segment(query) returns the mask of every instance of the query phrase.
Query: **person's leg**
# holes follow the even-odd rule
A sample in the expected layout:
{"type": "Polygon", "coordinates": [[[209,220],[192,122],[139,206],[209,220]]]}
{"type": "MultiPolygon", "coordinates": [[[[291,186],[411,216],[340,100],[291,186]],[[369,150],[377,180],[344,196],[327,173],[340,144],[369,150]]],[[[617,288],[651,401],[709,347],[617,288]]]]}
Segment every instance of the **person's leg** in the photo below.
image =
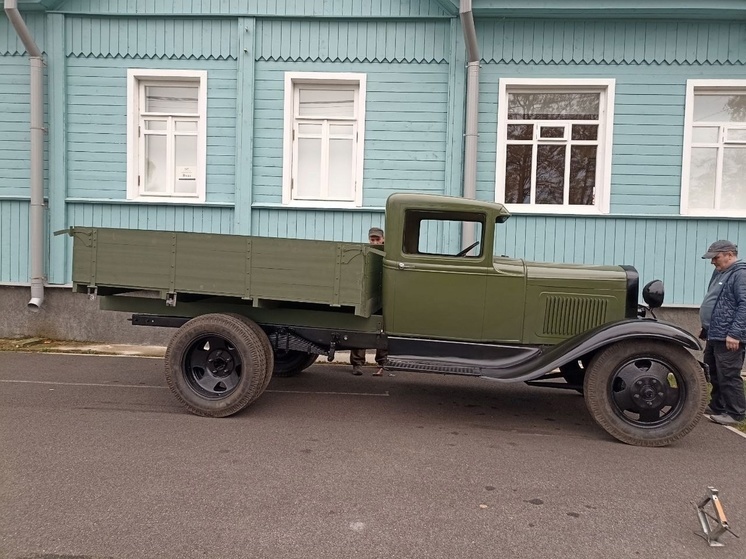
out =
{"type": "Polygon", "coordinates": [[[707,341],[705,346],[703,359],[709,370],[710,382],[712,386],[710,396],[709,407],[713,414],[722,414],[724,411],[723,404],[720,398],[720,386],[718,377],[717,362],[714,353],[714,347],[718,342],[707,341]]]}
{"type": "Polygon", "coordinates": [[[384,349],[377,349],[376,352],[375,356],[375,360],[379,367],[383,367],[385,364],[388,353],[388,351],[384,349]]]}
{"type": "Polygon", "coordinates": [[[362,375],[362,367],[366,362],[366,349],[354,349],[350,351],[350,362],[352,366],[352,375],[362,375]]]}
{"type": "Polygon", "coordinates": [[[719,401],[722,405],[722,411],[734,419],[742,422],[746,417],[746,396],[744,392],[744,384],[741,375],[746,351],[743,346],[736,351],[728,351],[724,343],[714,347],[714,355],[717,363],[718,379],[718,389],[719,401]]]}
{"type": "MultiPolygon", "coordinates": [[[[375,359],[378,366],[377,371],[372,376],[383,376],[383,368],[386,362],[386,359],[388,354],[387,350],[381,349],[376,349],[375,359]]],[[[393,373],[389,373],[389,376],[394,376],[393,373]]]]}

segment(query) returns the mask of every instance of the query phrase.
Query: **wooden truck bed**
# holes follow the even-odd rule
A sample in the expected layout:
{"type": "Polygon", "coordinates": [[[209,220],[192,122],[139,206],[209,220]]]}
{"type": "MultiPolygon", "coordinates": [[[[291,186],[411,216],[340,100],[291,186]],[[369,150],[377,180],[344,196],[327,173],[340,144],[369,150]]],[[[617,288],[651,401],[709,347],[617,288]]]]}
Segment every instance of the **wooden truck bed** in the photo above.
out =
{"type": "Polygon", "coordinates": [[[381,309],[381,279],[383,252],[365,244],[198,233],[151,231],[105,228],[74,227],[68,231],[73,238],[73,289],[77,292],[96,292],[102,295],[145,290],[158,292],[162,298],[178,301],[179,295],[232,297],[251,300],[254,306],[271,306],[274,302],[307,303],[352,308],[357,316],[368,317],[381,309]]]}

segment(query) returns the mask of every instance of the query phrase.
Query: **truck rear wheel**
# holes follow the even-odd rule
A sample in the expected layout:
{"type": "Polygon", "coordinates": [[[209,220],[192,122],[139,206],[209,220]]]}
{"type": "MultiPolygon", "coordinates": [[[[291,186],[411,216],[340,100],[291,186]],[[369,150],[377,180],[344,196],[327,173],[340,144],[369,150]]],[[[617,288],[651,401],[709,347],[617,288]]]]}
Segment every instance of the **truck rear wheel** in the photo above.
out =
{"type": "Polygon", "coordinates": [[[265,385],[265,377],[269,374],[262,337],[240,318],[233,315],[221,314],[208,314],[194,318],[179,328],[169,344],[165,355],[165,375],[169,387],[178,400],[193,414],[209,417],[225,417],[242,410],[261,394],[265,385]]]}
{"type": "Polygon", "coordinates": [[[318,355],[295,350],[285,350],[277,349],[274,354],[274,367],[273,376],[282,377],[291,377],[299,374],[316,362],[318,355]]]}
{"type": "Polygon", "coordinates": [[[274,365],[274,355],[272,346],[265,331],[257,324],[252,320],[245,316],[239,314],[229,313],[228,316],[234,316],[243,322],[253,330],[261,340],[265,358],[267,365],[267,370],[261,391],[261,392],[254,397],[255,400],[267,387],[272,378],[274,365]]]}
{"type": "Polygon", "coordinates": [[[683,437],[693,429],[701,418],[706,404],[707,392],[705,378],[700,366],[691,354],[684,348],[663,342],[653,341],[628,341],[615,344],[599,352],[590,363],[584,379],[584,395],[587,407],[595,421],[612,436],[625,443],[645,447],[665,446],[683,437]]]}

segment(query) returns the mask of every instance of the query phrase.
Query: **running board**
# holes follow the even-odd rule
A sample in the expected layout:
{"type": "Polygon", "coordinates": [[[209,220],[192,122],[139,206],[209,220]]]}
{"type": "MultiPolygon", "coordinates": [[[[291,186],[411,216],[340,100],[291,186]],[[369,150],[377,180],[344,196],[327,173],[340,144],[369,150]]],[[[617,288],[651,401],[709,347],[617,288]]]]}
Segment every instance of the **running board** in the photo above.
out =
{"type": "Polygon", "coordinates": [[[423,361],[388,357],[383,369],[388,370],[415,371],[448,374],[452,374],[474,376],[481,376],[480,368],[461,365],[451,364],[444,362],[423,361]]]}

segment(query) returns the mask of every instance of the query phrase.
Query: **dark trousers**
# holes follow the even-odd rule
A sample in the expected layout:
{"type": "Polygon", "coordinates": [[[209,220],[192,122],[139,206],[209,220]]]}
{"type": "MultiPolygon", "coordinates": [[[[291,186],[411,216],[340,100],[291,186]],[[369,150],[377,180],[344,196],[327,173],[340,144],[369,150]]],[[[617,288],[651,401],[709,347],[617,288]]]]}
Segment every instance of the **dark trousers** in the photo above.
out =
{"type": "MultiPolygon", "coordinates": [[[[366,364],[366,349],[355,349],[350,351],[350,362],[353,367],[358,366],[362,366],[366,364]]],[[[377,349],[376,351],[375,360],[379,367],[382,367],[384,365],[387,355],[387,351],[382,349],[377,349]]]]}
{"type": "Polygon", "coordinates": [[[746,417],[746,396],[744,392],[744,384],[741,374],[746,354],[746,349],[742,343],[737,351],[728,351],[724,341],[707,340],[704,352],[704,362],[709,366],[712,387],[710,407],[716,414],[724,413],[740,421],[746,417]]]}

